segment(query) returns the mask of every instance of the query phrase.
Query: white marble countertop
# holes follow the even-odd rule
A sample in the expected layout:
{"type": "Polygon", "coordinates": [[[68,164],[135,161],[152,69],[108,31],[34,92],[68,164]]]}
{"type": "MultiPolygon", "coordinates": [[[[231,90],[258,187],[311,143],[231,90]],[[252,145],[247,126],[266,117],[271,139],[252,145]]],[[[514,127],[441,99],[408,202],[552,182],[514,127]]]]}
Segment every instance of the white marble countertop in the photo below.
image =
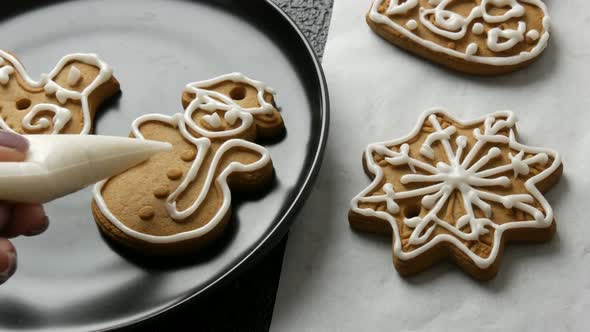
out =
{"type": "Polygon", "coordinates": [[[590,75],[590,31],[586,25],[590,20],[590,3],[565,0],[548,4],[553,24],[550,44],[544,55],[528,68],[510,75],[488,78],[467,76],[444,69],[392,46],[374,34],[365,23],[364,18],[372,0],[336,0],[324,61],[324,65],[330,89],[332,115],[331,132],[323,168],[314,191],[292,229],[287,247],[272,326],[275,331],[527,331],[586,331],[590,323],[587,313],[590,309],[590,224],[587,207],[590,184],[590,136],[588,132],[590,97],[587,80],[590,75]],[[434,106],[443,106],[457,117],[468,120],[499,110],[511,109],[519,116],[519,135],[525,144],[553,148],[561,153],[565,164],[564,175],[559,184],[546,196],[557,216],[557,234],[551,242],[538,245],[507,246],[498,276],[490,282],[479,282],[470,278],[454,265],[442,263],[412,278],[401,278],[392,265],[392,246],[390,237],[353,232],[348,226],[347,215],[350,200],[370,182],[361,167],[361,154],[367,144],[403,136],[411,130],[422,112],[434,106]]]}

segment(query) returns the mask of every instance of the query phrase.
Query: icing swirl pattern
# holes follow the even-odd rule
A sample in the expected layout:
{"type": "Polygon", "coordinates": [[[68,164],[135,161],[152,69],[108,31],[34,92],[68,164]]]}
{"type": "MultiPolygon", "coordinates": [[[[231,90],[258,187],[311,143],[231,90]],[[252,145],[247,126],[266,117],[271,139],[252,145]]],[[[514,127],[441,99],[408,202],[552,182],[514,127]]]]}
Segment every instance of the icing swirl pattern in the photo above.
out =
{"type": "Polygon", "coordinates": [[[441,53],[471,62],[497,66],[508,66],[520,64],[539,56],[546,47],[549,38],[550,20],[546,5],[540,0],[473,0],[458,4],[456,0],[417,0],[409,1],[387,0],[375,0],[367,17],[374,22],[388,26],[412,41],[432,51],[441,53]],[[485,37],[485,43],[477,43],[479,36],[485,37]]]}

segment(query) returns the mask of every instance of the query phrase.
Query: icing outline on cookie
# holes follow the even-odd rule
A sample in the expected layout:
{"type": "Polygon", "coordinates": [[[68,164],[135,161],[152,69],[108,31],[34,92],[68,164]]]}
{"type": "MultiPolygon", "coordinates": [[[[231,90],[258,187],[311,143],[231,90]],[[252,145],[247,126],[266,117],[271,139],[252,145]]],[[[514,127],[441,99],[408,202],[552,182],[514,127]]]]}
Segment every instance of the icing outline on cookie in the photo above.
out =
{"type": "MultiPolygon", "coordinates": [[[[526,24],[521,21],[517,30],[509,29],[503,30],[499,28],[490,29],[486,44],[492,51],[499,50],[504,51],[513,47],[524,40],[526,35],[530,35],[532,40],[538,41],[534,48],[529,51],[506,57],[490,57],[478,56],[473,53],[473,47],[469,52],[463,53],[450,48],[444,47],[432,41],[424,39],[413,33],[413,29],[399,25],[386,15],[398,14],[395,8],[412,4],[411,8],[404,7],[403,14],[419,5],[417,1],[407,1],[398,6],[398,1],[391,0],[388,7],[385,11],[385,15],[378,10],[385,0],[375,0],[369,12],[370,19],[374,22],[387,25],[414,42],[433,51],[442,53],[471,62],[497,66],[507,66],[516,65],[533,59],[539,56],[547,46],[550,34],[550,19],[546,5],[540,0],[482,0],[479,6],[474,7],[467,18],[448,10],[443,10],[452,0],[429,0],[429,4],[436,6],[430,9],[419,8],[420,23],[434,33],[453,40],[458,40],[464,37],[470,25],[475,19],[480,18],[489,23],[500,23],[512,18],[524,15],[524,9],[518,1],[536,6],[542,10],[544,16],[542,20],[543,33],[526,31],[526,24]],[[501,7],[509,6],[512,8],[502,15],[494,16],[487,13],[486,8],[487,4],[494,4],[501,7]],[[437,23],[446,26],[447,30],[440,28],[428,20],[427,15],[434,15],[437,23]],[[498,37],[507,37],[507,42],[498,43],[498,37]]],[[[477,26],[475,33],[480,35],[483,31],[477,26]]]]}
{"type": "MultiPolygon", "coordinates": [[[[111,78],[113,74],[112,68],[95,54],[89,54],[77,53],[64,56],[57,64],[50,73],[41,75],[38,82],[31,78],[21,63],[14,56],[0,49],[0,85],[4,85],[8,83],[12,74],[16,71],[25,82],[32,88],[43,88],[47,94],[54,95],[61,105],[66,104],[70,99],[80,101],[84,120],[84,124],[80,134],[85,135],[90,133],[92,124],[88,98],[95,90],[111,78]],[[65,66],[74,61],[81,62],[98,68],[99,72],[95,80],[81,92],[68,89],[57,84],[54,80],[57,75],[62,71],[65,66]]],[[[50,124],[49,120],[44,118],[39,120],[37,124],[31,123],[36,113],[30,114],[33,112],[48,111],[54,113],[53,120],[54,129],[52,134],[58,134],[70,120],[72,115],[70,110],[53,104],[44,103],[36,105],[22,120],[22,127],[26,129],[37,129],[48,128],[50,124]]],[[[78,83],[81,79],[79,69],[74,66],[68,74],[67,81],[72,86],[78,83]]],[[[13,132],[15,131],[0,117],[0,128],[13,132]]]]}
{"type": "Polygon", "coordinates": [[[265,93],[275,94],[274,90],[263,83],[249,78],[240,73],[232,73],[211,79],[188,84],[184,91],[195,96],[184,112],[170,116],[159,114],[150,114],[139,117],[132,124],[132,134],[139,139],[145,139],[139,128],[146,122],[162,122],[177,128],[182,136],[195,147],[197,151],[190,167],[175,190],[166,196],[165,207],[170,217],[176,222],[181,222],[196,212],[204,201],[215,182],[223,190],[223,202],[213,218],[199,228],[190,231],[164,236],[157,236],[139,232],[125,225],[109,209],[102,195],[102,191],[109,178],[95,184],[93,192],[95,202],[102,214],[117,228],[130,237],[156,244],[169,244],[200,237],[212,231],[228,213],[231,208],[231,193],[226,177],[235,172],[251,172],[265,168],[271,161],[269,151],[258,144],[242,139],[233,138],[222,143],[215,153],[209,167],[205,181],[198,195],[189,207],[183,210],[178,210],[176,201],[197,177],[212,144],[212,139],[227,138],[238,135],[254,125],[254,115],[272,114],[277,109],[264,99],[265,93]],[[256,88],[259,107],[243,108],[227,95],[208,89],[213,86],[228,81],[245,84],[256,88]],[[257,153],[261,156],[256,162],[246,165],[233,161],[216,178],[215,175],[224,154],[234,148],[243,148],[257,153]],[[236,128],[220,131],[211,131],[201,126],[193,118],[193,114],[198,110],[209,112],[202,118],[213,127],[220,127],[221,118],[218,112],[224,112],[223,119],[232,126],[240,119],[242,123],[236,128]],[[203,137],[196,137],[188,130],[190,129],[203,137]]]}
{"type": "Polygon", "coordinates": [[[393,140],[371,144],[366,148],[364,157],[367,170],[375,176],[371,184],[351,200],[351,211],[366,217],[374,217],[387,221],[392,227],[394,236],[393,251],[394,256],[402,260],[410,260],[444,242],[453,244],[472,260],[479,268],[484,269],[490,267],[496,259],[500,249],[502,233],[508,230],[520,228],[549,228],[554,220],[553,210],[541,192],[537,189],[536,184],[552,175],[561,165],[560,155],[554,150],[524,145],[516,141],[514,130],[517,118],[511,111],[499,111],[479,119],[465,122],[458,121],[443,109],[436,108],[427,111],[421,116],[415,128],[406,136],[393,140]],[[422,196],[421,205],[428,209],[428,213],[422,217],[404,218],[403,222],[413,230],[409,242],[421,246],[411,251],[403,251],[400,233],[394,214],[399,213],[399,207],[395,200],[422,196]],[[529,166],[537,163],[546,164],[551,156],[553,160],[551,165],[525,182],[525,187],[529,194],[519,194],[502,196],[489,192],[475,189],[476,187],[499,186],[510,185],[510,180],[505,176],[489,179],[489,177],[513,170],[515,175],[528,174],[529,166]],[[384,172],[372,157],[374,152],[384,156],[387,163],[396,166],[407,164],[415,174],[417,167],[430,175],[408,174],[401,177],[400,181],[404,184],[415,183],[432,183],[432,185],[404,192],[395,192],[389,183],[383,185],[384,172]],[[430,122],[434,129],[422,146],[419,153],[426,158],[432,159],[431,143],[440,141],[450,164],[441,161],[434,166],[411,157],[409,151],[408,141],[420,133],[426,120],[430,122]],[[472,126],[483,122],[485,129],[483,133],[478,128],[474,129],[474,136],[477,141],[464,158],[460,161],[467,143],[466,136],[460,136],[455,139],[457,148],[454,152],[450,140],[456,132],[454,125],[443,129],[435,116],[440,115],[462,126],[472,126]],[[503,224],[496,224],[490,219],[490,206],[483,199],[502,204],[506,208],[516,208],[534,217],[534,220],[507,222],[503,224]],[[455,189],[461,192],[466,214],[456,220],[456,225],[452,225],[438,217],[438,212],[444,205],[448,197],[455,189]],[[512,163],[478,172],[478,170],[500,154],[498,147],[493,147],[480,159],[471,163],[487,142],[505,143],[513,150],[520,151],[515,155],[509,154],[512,163]],[[488,257],[483,258],[473,252],[456,237],[466,240],[478,240],[480,235],[489,232],[484,226],[494,227],[493,248],[488,257]],[[369,208],[361,208],[358,204],[385,202],[388,211],[379,211],[369,208]],[[430,236],[439,225],[454,235],[439,234],[429,241],[430,236]],[[478,207],[486,214],[486,218],[476,218],[472,207],[478,207]],[[544,212],[530,205],[535,200],[539,202],[544,212]],[[463,232],[459,229],[470,224],[470,233],[463,232]],[[381,189],[386,194],[367,196],[381,189]],[[502,130],[509,130],[508,137],[497,133],[502,130]],[[524,153],[535,155],[523,160],[524,153]],[[399,152],[389,149],[399,145],[399,152]]]}
{"type": "Polygon", "coordinates": [[[102,214],[115,226],[127,235],[147,242],[159,244],[172,243],[197,238],[213,230],[231,208],[231,193],[226,177],[235,172],[250,172],[264,168],[270,161],[270,154],[265,148],[257,144],[241,139],[231,139],[223,143],[216,152],[209,168],[205,182],[196,200],[186,210],[178,211],[176,205],[176,200],[194,180],[198,174],[202,163],[211,144],[211,140],[206,137],[195,138],[188,130],[185,117],[180,112],[172,116],[157,114],[149,114],[140,117],[133,122],[132,128],[133,134],[136,138],[145,139],[139,129],[143,123],[156,121],[163,122],[178,128],[182,136],[197,148],[197,155],[178,188],[166,198],[166,210],[174,220],[182,220],[193,214],[201,205],[215,181],[220,187],[223,193],[224,200],[213,218],[202,227],[189,231],[166,236],[156,236],[143,233],[133,230],[120,221],[108,208],[102,196],[102,190],[108,179],[98,182],[95,186],[93,192],[95,201],[102,214]],[[260,154],[261,158],[252,164],[246,165],[236,162],[231,163],[215,178],[218,165],[225,152],[236,147],[252,150],[260,154]]]}
{"type": "MultiPolygon", "coordinates": [[[[252,126],[254,120],[253,115],[264,114],[272,114],[276,109],[271,103],[267,102],[264,98],[265,93],[275,94],[274,90],[266,85],[262,82],[251,79],[241,73],[236,72],[220,76],[212,79],[191,83],[186,86],[185,92],[192,94],[196,97],[190,104],[184,112],[185,120],[189,127],[200,135],[213,138],[225,137],[238,135],[252,126]],[[248,85],[257,89],[257,100],[260,107],[247,108],[243,108],[230,97],[207,88],[228,81],[248,85]],[[194,112],[198,110],[202,110],[214,113],[219,111],[225,112],[224,119],[232,126],[238,118],[241,119],[241,125],[237,128],[221,131],[211,131],[201,126],[192,119],[194,112]]],[[[219,127],[220,117],[206,117],[205,120],[214,127],[219,127]]]]}

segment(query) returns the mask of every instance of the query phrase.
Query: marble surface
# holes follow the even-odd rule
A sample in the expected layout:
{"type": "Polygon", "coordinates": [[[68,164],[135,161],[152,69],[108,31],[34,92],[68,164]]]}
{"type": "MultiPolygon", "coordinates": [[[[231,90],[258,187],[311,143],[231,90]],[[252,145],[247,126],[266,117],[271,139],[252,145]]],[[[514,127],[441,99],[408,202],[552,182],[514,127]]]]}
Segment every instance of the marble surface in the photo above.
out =
{"type": "Polygon", "coordinates": [[[514,74],[487,78],[462,75],[421,59],[389,44],[370,30],[364,19],[372,0],[337,0],[335,5],[323,63],[329,84],[332,114],[331,128],[324,162],[316,187],[291,230],[283,267],[271,330],[282,331],[587,331],[590,324],[588,313],[590,309],[590,226],[586,212],[590,182],[588,175],[590,137],[588,130],[590,95],[587,91],[588,66],[590,30],[584,28],[589,20],[590,2],[546,1],[551,12],[552,36],[546,52],[537,62],[514,74]],[[555,149],[560,152],[564,161],[564,177],[546,196],[557,216],[557,234],[551,242],[535,245],[511,245],[506,247],[499,274],[489,282],[476,282],[452,264],[442,263],[411,278],[400,277],[392,265],[392,238],[351,231],[347,218],[350,200],[370,183],[361,166],[361,154],[367,144],[403,136],[413,128],[420,114],[432,106],[444,106],[457,117],[468,120],[499,110],[510,109],[517,113],[520,140],[527,144],[555,149]]]}

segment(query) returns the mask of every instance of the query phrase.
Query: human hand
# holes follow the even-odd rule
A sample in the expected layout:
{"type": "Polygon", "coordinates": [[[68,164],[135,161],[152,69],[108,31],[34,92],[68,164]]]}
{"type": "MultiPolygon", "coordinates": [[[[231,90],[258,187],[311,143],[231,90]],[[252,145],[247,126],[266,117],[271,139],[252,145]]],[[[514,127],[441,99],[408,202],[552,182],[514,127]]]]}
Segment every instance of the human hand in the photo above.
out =
{"type": "MultiPolygon", "coordinates": [[[[17,264],[17,256],[15,248],[9,239],[21,236],[33,236],[41,234],[47,229],[49,222],[41,205],[0,202],[0,284],[4,283],[14,274],[17,264]]],[[[26,160],[26,153],[28,149],[28,141],[22,136],[2,130],[0,130],[0,162],[20,162],[26,160]]]]}

